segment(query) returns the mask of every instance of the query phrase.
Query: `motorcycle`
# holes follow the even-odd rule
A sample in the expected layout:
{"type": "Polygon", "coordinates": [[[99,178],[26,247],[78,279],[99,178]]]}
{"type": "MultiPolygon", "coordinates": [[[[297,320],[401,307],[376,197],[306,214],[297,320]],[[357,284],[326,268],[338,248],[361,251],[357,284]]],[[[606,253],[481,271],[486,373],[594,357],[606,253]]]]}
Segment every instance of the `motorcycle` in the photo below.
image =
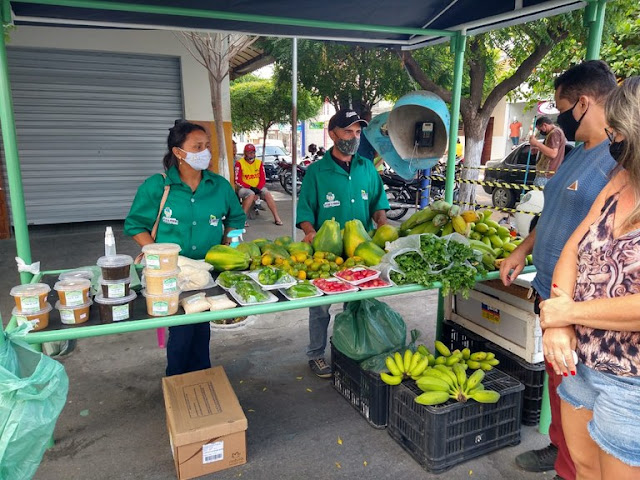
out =
{"type": "MultiPolygon", "coordinates": [[[[424,190],[421,185],[424,178],[423,172],[419,172],[417,177],[408,181],[391,170],[385,170],[381,176],[385,189],[387,198],[390,205],[390,209],[387,213],[387,218],[394,220],[399,220],[405,216],[410,208],[416,208],[419,206],[421,197],[424,190]]],[[[430,183],[427,188],[429,191],[429,203],[444,198],[446,182],[445,179],[446,164],[440,162],[431,170],[430,177],[430,183]]],[[[455,182],[453,195],[454,201],[458,198],[459,185],[455,182]]],[[[459,178],[461,161],[456,164],[456,178],[459,178]]]]}
{"type": "MultiPolygon", "coordinates": [[[[288,162],[282,160],[278,163],[280,168],[279,179],[280,183],[285,191],[287,193],[291,195],[293,190],[292,187],[293,178],[292,177],[292,164],[288,162]]],[[[297,175],[296,194],[299,195],[301,187],[302,181],[306,172],[307,166],[298,163],[297,168],[297,175]]]]}

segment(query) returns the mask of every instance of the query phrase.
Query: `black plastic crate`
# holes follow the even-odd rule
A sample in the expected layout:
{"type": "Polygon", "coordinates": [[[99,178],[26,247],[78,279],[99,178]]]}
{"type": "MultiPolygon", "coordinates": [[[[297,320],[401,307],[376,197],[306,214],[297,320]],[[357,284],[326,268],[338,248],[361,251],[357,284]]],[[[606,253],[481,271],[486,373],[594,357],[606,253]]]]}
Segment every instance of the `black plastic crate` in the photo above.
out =
{"type": "Polygon", "coordinates": [[[331,343],[331,361],[333,373],[333,386],[374,428],[383,429],[387,427],[388,417],[390,386],[382,381],[379,374],[364,370],[360,367],[359,363],[347,357],[339,351],[331,343]]]}
{"type": "Polygon", "coordinates": [[[529,363],[500,346],[459,325],[449,321],[444,321],[442,330],[443,334],[443,343],[453,349],[468,347],[473,351],[493,351],[500,362],[499,369],[517,379],[524,385],[522,419],[524,425],[533,426],[539,423],[544,385],[545,367],[544,362],[533,364],[529,363]]]}
{"type": "Polygon", "coordinates": [[[394,388],[391,397],[388,428],[389,434],[426,470],[433,473],[443,472],[458,464],[507,446],[520,444],[520,424],[523,385],[507,374],[495,369],[487,372],[483,383],[486,389],[501,392],[501,399],[496,404],[484,404],[471,400],[465,403],[461,403],[451,400],[444,404],[435,406],[426,406],[418,404],[414,400],[422,391],[412,382],[406,382],[394,388]]]}

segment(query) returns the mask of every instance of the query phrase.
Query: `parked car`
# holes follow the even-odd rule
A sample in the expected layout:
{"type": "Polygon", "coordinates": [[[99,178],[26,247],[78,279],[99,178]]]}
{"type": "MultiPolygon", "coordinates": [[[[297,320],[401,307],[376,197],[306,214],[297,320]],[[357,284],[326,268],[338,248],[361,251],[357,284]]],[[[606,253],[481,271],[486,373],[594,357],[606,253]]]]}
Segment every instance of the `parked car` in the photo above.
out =
{"type": "MultiPolygon", "coordinates": [[[[535,177],[535,169],[538,157],[538,149],[530,147],[529,143],[525,142],[512,151],[504,158],[500,160],[492,160],[486,163],[487,170],[485,170],[484,180],[488,182],[499,182],[523,185],[532,185],[535,177]]],[[[497,187],[486,185],[482,185],[485,192],[492,195],[492,202],[495,207],[506,208],[512,208],[520,199],[522,193],[522,189],[515,189],[504,187],[497,187]]],[[[565,156],[573,148],[573,144],[569,142],[565,147],[565,156]]]]}

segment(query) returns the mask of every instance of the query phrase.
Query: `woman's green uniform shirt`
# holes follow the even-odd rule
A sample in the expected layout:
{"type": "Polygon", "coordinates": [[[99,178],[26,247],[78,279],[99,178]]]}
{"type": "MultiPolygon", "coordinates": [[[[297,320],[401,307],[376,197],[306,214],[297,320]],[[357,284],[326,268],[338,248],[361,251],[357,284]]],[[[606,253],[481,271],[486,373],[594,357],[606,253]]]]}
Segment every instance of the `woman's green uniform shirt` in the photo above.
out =
{"type": "Polygon", "coordinates": [[[193,259],[203,259],[210,247],[222,243],[225,227],[244,229],[245,216],[238,199],[229,182],[221,176],[206,170],[202,172],[203,177],[195,192],[181,181],[177,167],[171,167],[166,173],[166,179],[160,174],[149,177],[139,188],[125,222],[124,234],[131,236],[144,232],[151,232],[157,216],[165,185],[170,185],[169,194],[160,217],[156,242],[161,243],[176,243],[182,247],[180,254],[193,259]]]}
{"type": "Polygon", "coordinates": [[[325,221],[334,218],[343,228],[346,221],[358,219],[362,222],[366,230],[371,230],[373,226],[372,215],[379,210],[389,210],[389,205],[382,181],[371,160],[366,159],[357,154],[352,157],[349,174],[336,163],[328,150],[322,159],[310,165],[304,177],[297,209],[297,224],[307,221],[311,223],[317,231],[325,221]]]}

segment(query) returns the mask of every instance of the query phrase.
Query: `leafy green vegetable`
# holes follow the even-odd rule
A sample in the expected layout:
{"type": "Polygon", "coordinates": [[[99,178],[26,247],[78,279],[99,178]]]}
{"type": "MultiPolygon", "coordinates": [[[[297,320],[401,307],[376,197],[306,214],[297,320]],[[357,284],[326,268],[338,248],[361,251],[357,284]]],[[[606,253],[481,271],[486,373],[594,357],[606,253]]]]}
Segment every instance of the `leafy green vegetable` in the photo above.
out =
{"type": "Polygon", "coordinates": [[[398,284],[416,283],[429,287],[439,281],[442,285],[442,294],[461,293],[466,299],[476,282],[476,276],[485,274],[486,270],[472,249],[468,246],[450,239],[443,239],[434,235],[421,235],[420,240],[421,255],[416,252],[409,252],[396,256],[395,260],[402,272],[391,272],[391,279],[398,284]]]}

